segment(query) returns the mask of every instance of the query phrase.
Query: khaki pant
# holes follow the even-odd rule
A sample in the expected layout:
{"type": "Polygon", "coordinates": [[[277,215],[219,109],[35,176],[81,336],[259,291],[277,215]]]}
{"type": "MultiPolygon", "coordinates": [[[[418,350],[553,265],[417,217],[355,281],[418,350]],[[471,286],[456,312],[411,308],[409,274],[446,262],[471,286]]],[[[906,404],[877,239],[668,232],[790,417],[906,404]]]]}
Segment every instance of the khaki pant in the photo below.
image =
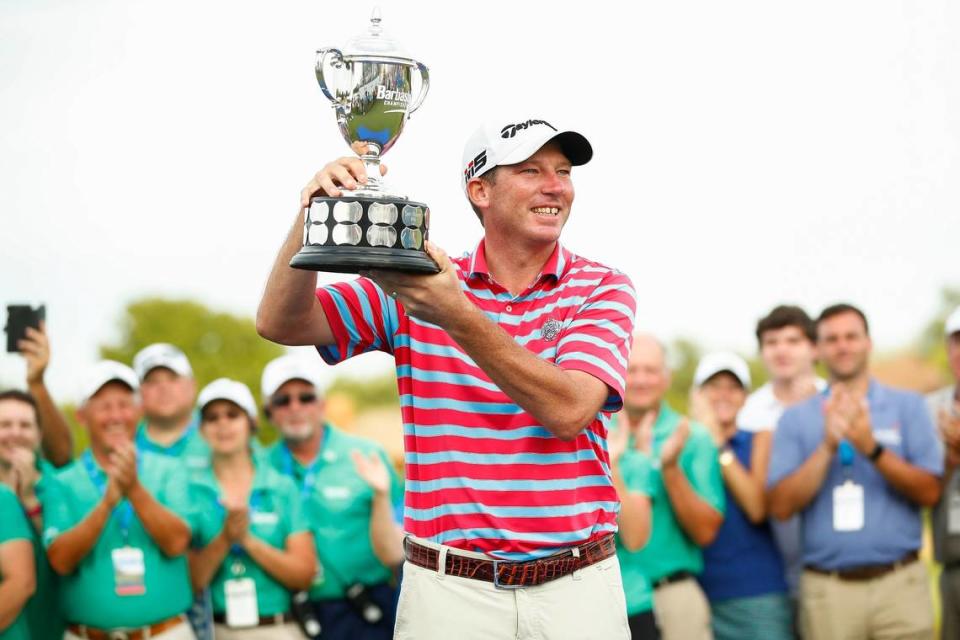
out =
{"type": "Polygon", "coordinates": [[[800,605],[801,629],[805,640],[932,640],[934,631],[933,610],[926,567],[920,562],[913,562],[890,573],[870,581],[844,581],[835,577],[804,571],[801,578],[801,598],[800,605]]]}
{"type": "MultiPolygon", "coordinates": [[[[183,624],[172,628],[158,635],[152,636],[152,640],[195,640],[195,636],[189,624],[185,622],[183,624]]],[[[71,633],[69,630],[64,633],[64,640],[84,640],[84,637],[71,633]]]]}
{"type": "Polygon", "coordinates": [[[232,629],[223,624],[215,624],[214,629],[214,640],[303,640],[304,636],[296,623],[286,623],[286,624],[237,629],[232,629]]]}
{"type": "Polygon", "coordinates": [[[711,625],[710,608],[704,593],[695,579],[690,578],[658,587],[654,593],[654,609],[657,621],[663,640],[713,640],[713,635],[711,625]]]}
{"type": "MultiPolygon", "coordinates": [[[[496,588],[492,583],[447,575],[405,562],[394,636],[395,640],[626,640],[630,638],[625,601],[618,559],[614,556],[579,571],[539,586],[509,590],[496,588]]],[[[441,567],[450,548],[417,541],[421,544],[440,549],[441,567]]],[[[456,554],[483,558],[487,556],[456,550],[456,554]]]]}

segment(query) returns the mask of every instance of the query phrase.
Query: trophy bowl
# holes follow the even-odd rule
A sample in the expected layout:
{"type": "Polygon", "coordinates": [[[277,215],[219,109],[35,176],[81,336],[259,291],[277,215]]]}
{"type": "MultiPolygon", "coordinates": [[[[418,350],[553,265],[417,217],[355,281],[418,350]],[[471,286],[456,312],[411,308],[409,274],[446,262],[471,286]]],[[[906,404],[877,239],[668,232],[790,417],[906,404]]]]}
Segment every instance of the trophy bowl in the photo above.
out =
{"type": "Polygon", "coordinates": [[[412,201],[391,189],[380,176],[380,158],[397,140],[411,114],[421,106],[429,88],[429,72],[425,65],[404,55],[397,44],[382,31],[379,12],[375,9],[368,32],[350,41],[343,49],[325,48],[317,52],[315,71],[320,88],[335,110],[340,131],[346,142],[364,163],[368,181],[356,190],[342,190],[340,197],[314,196],[303,214],[303,249],[289,262],[292,267],[329,272],[354,273],[362,269],[391,269],[435,274],[439,269],[423,248],[428,237],[429,209],[425,203],[412,201]]]}

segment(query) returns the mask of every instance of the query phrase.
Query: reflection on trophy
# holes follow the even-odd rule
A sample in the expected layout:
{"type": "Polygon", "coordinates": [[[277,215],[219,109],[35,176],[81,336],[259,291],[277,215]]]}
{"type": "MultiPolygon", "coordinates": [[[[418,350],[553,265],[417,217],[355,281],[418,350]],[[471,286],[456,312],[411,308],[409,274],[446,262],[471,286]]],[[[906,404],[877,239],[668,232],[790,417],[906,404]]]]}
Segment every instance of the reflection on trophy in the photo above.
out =
{"type": "Polygon", "coordinates": [[[293,267],[322,271],[354,273],[361,269],[373,268],[435,273],[439,268],[423,249],[428,235],[429,208],[392,191],[383,182],[380,172],[380,158],[397,140],[407,119],[421,104],[430,86],[427,66],[404,55],[398,45],[382,31],[379,10],[375,9],[368,32],[348,42],[342,49],[328,48],[317,51],[316,76],[325,96],[333,103],[341,133],[353,151],[359,155],[365,166],[367,182],[355,191],[343,190],[341,197],[314,196],[304,215],[303,249],[290,261],[293,267]]]}

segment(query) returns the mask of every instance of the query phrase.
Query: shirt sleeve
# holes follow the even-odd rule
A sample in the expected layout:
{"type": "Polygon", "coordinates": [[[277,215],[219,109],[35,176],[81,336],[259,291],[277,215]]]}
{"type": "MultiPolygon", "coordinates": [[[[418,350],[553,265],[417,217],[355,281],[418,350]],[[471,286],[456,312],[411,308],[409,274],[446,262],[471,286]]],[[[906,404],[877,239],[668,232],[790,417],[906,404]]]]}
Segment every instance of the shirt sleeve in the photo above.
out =
{"type": "Polygon", "coordinates": [[[325,314],[336,343],[329,346],[319,346],[318,351],[327,364],[336,364],[357,355],[371,351],[382,351],[393,354],[394,336],[398,327],[399,309],[397,302],[385,294],[377,285],[367,278],[359,278],[352,281],[338,283],[317,289],[316,295],[325,314]]]}
{"type": "Polygon", "coordinates": [[[0,486],[0,544],[10,541],[24,539],[32,541],[33,537],[26,516],[20,503],[15,494],[4,486],[0,486]]]}
{"type": "Polygon", "coordinates": [[[52,475],[43,477],[43,490],[38,496],[43,508],[42,541],[45,548],[49,547],[59,535],[67,531],[80,522],[84,514],[78,514],[72,504],[73,498],[71,492],[60,480],[61,471],[56,477],[52,475]]]}
{"type": "Polygon", "coordinates": [[[188,526],[191,532],[191,538],[195,539],[195,533],[199,527],[199,519],[198,506],[189,496],[189,484],[187,480],[187,473],[179,473],[175,472],[168,474],[162,490],[157,497],[158,501],[183,520],[188,526]]]}
{"type": "Polygon", "coordinates": [[[767,487],[771,488],[800,467],[806,459],[799,436],[800,431],[803,427],[802,414],[798,410],[788,409],[781,417],[774,432],[767,478],[767,487]]]}
{"type": "Polygon", "coordinates": [[[691,432],[689,440],[681,455],[681,466],[694,491],[711,506],[722,514],[725,512],[726,500],[721,470],[718,457],[718,449],[704,426],[697,423],[691,422],[691,432]]]}
{"type": "Polygon", "coordinates": [[[609,389],[608,398],[602,410],[610,412],[622,409],[626,372],[636,311],[636,297],[632,283],[627,276],[612,270],[590,294],[578,310],[573,320],[564,327],[557,348],[556,365],[566,370],[579,370],[594,376],[606,384],[609,389]]]}
{"type": "Polygon", "coordinates": [[[944,453],[943,448],[925,402],[921,396],[910,393],[904,409],[903,422],[902,428],[905,438],[904,454],[908,462],[938,476],[942,476],[944,469],[944,453]]]}
{"type": "Polygon", "coordinates": [[[629,492],[641,494],[648,497],[652,497],[654,493],[654,478],[652,460],[651,456],[639,451],[629,451],[624,453],[619,463],[622,476],[629,492]]]}
{"type": "Polygon", "coordinates": [[[288,527],[287,528],[288,535],[310,531],[310,527],[300,495],[296,485],[291,479],[284,476],[285,482],[281,499],[280,504],[282,504],[287,512],[288,527]]]}

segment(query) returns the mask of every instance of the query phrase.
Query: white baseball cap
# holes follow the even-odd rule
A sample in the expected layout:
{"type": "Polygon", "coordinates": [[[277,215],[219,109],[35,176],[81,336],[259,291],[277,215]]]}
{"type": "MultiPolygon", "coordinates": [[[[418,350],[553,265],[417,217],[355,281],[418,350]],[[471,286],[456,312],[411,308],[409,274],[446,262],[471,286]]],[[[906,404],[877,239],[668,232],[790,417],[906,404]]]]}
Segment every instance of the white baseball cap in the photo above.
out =
{"type": "Polygon", "coordinates": [[[165,343],[154,343],[140,350],[133,359],[133,369],[142,381],[151,370],[160,367],[169,369],[178,375],[192,377],[193,373],[188,359],[181,349],[171,344],[165,343]]]}
{"type": "Polygon", "coordinates": [[[248,387],[241,382],[225,378],[218,378],[204,387],[199,394],[197,406],[201,411],[210,403],[217,400],[228,400],[237,405],[247,413],[255,421],[258,415],[255,399],[248,387]]]}
{"type": "Polygon", "coordinates": [[[81,384],[80,398],[79,405],[84,405],[103,387],[109,382],[118,381],[129,387],[133,393],[137,393],[139,389],[139,382],[137,376],[131,368],[119,362],[111,360],[103,360],[96,363],[85,372],[81,384]]]}
{"type": "Polygon", "coordinates": [[[302,380],[314,386],[319,394],[323,391],[322,374],[319,366],[303,357],[299,357],[291,353],[277,358],[268,363],[262,372],[261,385],[262,399],[265,404],[281,386],[287,382],[295,379],[302,380]]]}
{"type": "Polygon", "coordinates": [[[693,383],[699,387],[715,375],[721,372],[730,372],[736,377],[745,389],[751,389],[751,378],[748,365],[742,357],[732,352],[711,352],[701,358],[695,371],[693,383]]]}
{"type": "Polygon", "coordinates": [[[950,336],[960,331],[960,305],[947,317],[945,324],[945,335],[950,336]]]}
{"type": "Polygon", "coordinates": [[[498,166],[514,164],[525,161],[550,141],[556,141],[573,166],[585,165],[592,157],[593,151],[589,141],[581,134],[573,131],[556,129],[549,121],[536,118],[524,117],[516,120],[501,119],[488,121],[475,130],[465,144],[462,163],[461,185],[464,190],[471,179],[476,178],[498,166]]]}

